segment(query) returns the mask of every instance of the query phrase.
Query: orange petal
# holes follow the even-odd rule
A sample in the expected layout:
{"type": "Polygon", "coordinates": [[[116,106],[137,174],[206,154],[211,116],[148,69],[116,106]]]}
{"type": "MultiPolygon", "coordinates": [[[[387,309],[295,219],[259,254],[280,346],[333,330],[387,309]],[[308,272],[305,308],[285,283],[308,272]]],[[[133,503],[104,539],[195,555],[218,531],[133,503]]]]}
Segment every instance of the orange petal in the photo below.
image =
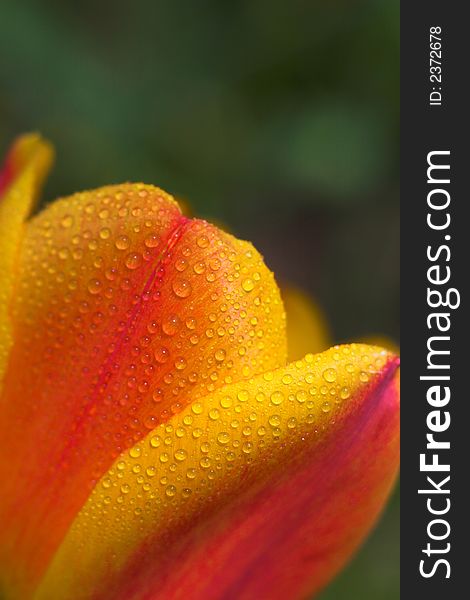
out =
{"type": "Polygon", "coordinates": [[[309,352],[317,353],[325,350],[331,346],[332,342],[325,316],[319,305],[310,297],[300,290],[290,285],[283,285],[281,292],[286,314],[286,319],[288,346],[288,356],[289,360],[296,360],[303,356],[309,352]]]}
{"type": "Polygon", "coordinates": [[[2,275],[0,290],[0,394],[2,386],[3,377],[12,343],[12,328],[10,316],[10,305],[15,283],[16,267],[20,244],[23,234],[24,222],[29,215],[37,199],[42,182],[50,167],[52,160],[53,153],[50,145],[35,134],[20,137],[12,147],[8,154],[0,173],[0,271],[2,275]]]}
{"type": "Polygon", "coordinates": [[[69,531],[38,590],[36,600],[54,598],[136,600],[163,598],[169,600],[280,599],[299,599],[321,588],[345,562],[374,522],[386,498],[396,474],[398,462],[398,398],[397,359],[380,348],[355,344],[334,348],[264,375],[219,389],[155,429],[135,447],[121,455],[96,487],[69,531]]]}
{"type": "Polygon", "coordinates": [[[0,417],[0,479],[4,488],[0,517],[3,537],[0,555],[9,580],[6,584],[24,599],[40,576],[79,508],[83,505],[96,482],[124,449],[129,448],[156,426],[194,400],[232,381],[237,381],[286,363],[286,349],[283,306],[273,277],[252,245],[238,240],[203,221],[186,219],[170,196],[151,186],[126,184],[83,193],[53,203],[28,224],[18,266],[18,287],[13,310],[15,342],[6,377],[0,417]]]}

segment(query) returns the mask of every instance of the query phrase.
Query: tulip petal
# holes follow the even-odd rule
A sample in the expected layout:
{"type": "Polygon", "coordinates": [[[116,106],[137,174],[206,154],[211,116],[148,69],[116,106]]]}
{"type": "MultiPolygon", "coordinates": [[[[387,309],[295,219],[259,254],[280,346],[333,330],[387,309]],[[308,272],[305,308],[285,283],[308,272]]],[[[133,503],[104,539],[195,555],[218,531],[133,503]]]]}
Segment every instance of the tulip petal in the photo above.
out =
{"type": "Polygon", "coordinates": [[[6,375],[0,415],[0,479],[4,488],[0,519],[3,534],[0,554],[6,571],[7,587],[26,599],[90,491],[120,453],[193,401],[227,384],[285,364],[286,350],[283,307],[275,280],[252,245],[236,239],[205,222],[185,218],[172,198],[153,186],[126,184],[83,193],[55,202],[28,224],[19,259],[17,291],[13,313],[15,343],[6,375]]]}
{"type": "Polygon", "coordinates": [[[282,297],[286,313],[286,321],[288,345],[288,359],[292,361],[300,358],[309,352],[314,353],[322,352],[332,345],[331,337],[329,331],[326,319],[320,306],[316,303],[302,291],[290,285],[284,285],[281,290],[282,297]]]}
{"type": "Polygon", "coordinates": [[[9,152],[3,166],[0,170],[0,270],[2,277],[0,289],[0,393],[4,373],[12,343],[12,330],[10,316],[10,305],[15,282],[16,268],[16,263],[24,228],[24,222],[29,215],[37,198],[42,182],[50,167],[52,160],[53,153],[49,144],[33,133],[18,139],[9,152]]]}
{"type": "Polygon", "coordinates": [[[355,344],[335,348],[241,383],[220,388],[160,426],[129,451],[122,454],[98,484],[69,531],[36,594],[37,600],[55,598],[133,600],[153,599],[178,600],[298,599],[321,588],[347,559],[375,521],[395,477],[398,464],[398,399],[397,358],[380,348],[355,344]]]}

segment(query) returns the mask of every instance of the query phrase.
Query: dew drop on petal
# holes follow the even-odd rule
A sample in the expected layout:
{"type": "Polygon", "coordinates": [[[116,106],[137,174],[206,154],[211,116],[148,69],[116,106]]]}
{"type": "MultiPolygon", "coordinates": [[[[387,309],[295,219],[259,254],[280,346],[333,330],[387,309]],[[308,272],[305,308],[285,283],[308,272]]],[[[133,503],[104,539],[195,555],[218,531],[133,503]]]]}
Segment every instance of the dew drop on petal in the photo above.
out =
{"type": "Polygon", "coordinates": [[[176,460],[180,462],[184,461],[187,457],[187,451],[181,448],[176,451],[174,455],[176,460]]]}
{"type": "Polygon", "coordinates": [[[190,295],[192,290],[191,285],[188,280],[182,279],[177,279],[172,283],[172,288],[176,296],[180,298],[186,298],[190,295]]]}
{"type": "Polygon", "coordinates": [[[71,228],[74,222],[74,220],[73,216],[69,215],[65,215],[61,220],[60,223],[62,227],[66,229],[71,228]]]}
{"type": "Polygon", "coordinates": [[[120,250],[124,250],[128,248],[130,243],[129,239],[126,235],[121,235],[116,238],[115,243],[116,248],[120,250]]]}
{"type": "Polygon", "coordinates": [[[88,283],[88,290],[91,294],[95,295],[99,293],[101,291],[102,287],[101,281],[97,279],[91,279],[88,283]]]}
{"type": "Polygon", "coordinates": [[[177,315],[170,315],[162,324],[162,329],[165,334],[169,336],[173,336],[177,332],[179,327],[180,321],[177,315]]]}
{"type": "Polygon", "coordinates": [[[242,281],[242,287],[245,292],[250,292],[254,289],[255,285],[252,279],[248,278],[242,281]]]}
{"type": "Polygon", "coordinates": [[[241,390],[237,393],[237,397],[240,402],[244,402],[248,400],[249,398],[249,392],[246,390],[241,390]]]}
{"type": "Polygon", "coordinates": [[[168,359],[169,357],[169,350],[165,347],[162,346],[155,349],[154,354],[156,361],[161,364],[165,363],[168,359]]]}
{"type": "Polygon", "coordinates": [[[145,238],[144,242],[146,247],[149,248],[153,248],[157,246],[158,246],[158,236],[154,234],[151,234],[145,238]]]}
{"type": "Polygon", "coordinates": [[[327,382],[331,383],[335,381],[336,381],[337,375],[336,369],[332,368],[328,368],[323,371],[323,377],[327,382]]]}
{"type": "Polygon", "coordinates": [[[272,393],[270,397],[272,404],[276,405],[276,406],[281,404],[282,403],[284,399],[284,395],[279,391],[276,391],[272,393]]]}
{"type": "Polygon", "coordinates": [[[138,253],[130,253],[126,258],[125,263],[127,268],[131,270],[134,270],[141,266],[142,262],[142,255],[138,253]]]}
{"type": "Polygon", "coordinates": [[[223,445],[227,444],[230,440],[230,435],[226,432],[220,432],[217,437],[217,442],[218,440],[219,444],[223,445]]]}
{"type": "Polygon", "coordinates": [[[217,362],[223,362],[225,358],[226,354],[225,350],[221,349],[220,349],[215,352],[215,358],[217,362]]]}
{"type": "Polygon", "coordinates": [[[132,458],[137,458],[141,456],[141,449],[139,446],[135,446],[129,450],[129,456],[132,458]]]}

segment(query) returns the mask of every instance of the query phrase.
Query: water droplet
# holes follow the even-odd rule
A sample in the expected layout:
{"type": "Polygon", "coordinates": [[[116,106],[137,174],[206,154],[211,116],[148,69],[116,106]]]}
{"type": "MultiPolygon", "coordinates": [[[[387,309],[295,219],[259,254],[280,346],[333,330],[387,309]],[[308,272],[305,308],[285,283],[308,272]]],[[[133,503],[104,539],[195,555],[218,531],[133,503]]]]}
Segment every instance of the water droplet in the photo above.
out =
{"type": "Polygon", "coordinates": [[[180,318],[176,315],[170,315],[162,324],[162,329],[165,334],[169,336],[175,335],[178,330],[180,323],[180,318]]]}
{"type": "Polygon", "coordinates": [[[230,408],[232,405],[232,398],[228,396],[224,396],[220,401],[220,403],[221,407],[226,408],[230,408]]]}
{"type": "Polygon", "coordinates": [[[246,454],[252,453],[251,452],[253,448],[253,443],[251,442],[244,442],[243,446],[242,447],[242,451],[246,454]]]}
{"type": "Polygon", "coordinates": [[[223,362],[226,356],[226,354],[225,350],[221,349],[220,349],[215,352],[215,358],[217,362],[223,362]]]}
{"type": "Polygon", "coordinates": [[[187,451],[181,448],[176,451],[174,455],[175,459],[180,462],[184,461],[187,457],[187,451]]]}
{"type": "Polygon", "coordinates": [[[211,464],[210,459],[207,457],[203,457],[200,461],[200,466],[205,469],[209,468],[211,464]]]}
{"type": "Polygon", "coordinates": [[[209,264],[210,268],[214,271],[218,271],[221,267],[221,261],[217,257],[210,259],[209,264]]]}
{"type": "Polygon", "coordinates": [[[154,448],[155,448],[159,447],[161,443],[161,439],[159,436],[155,435],[156,436],[152,436],[150,440],[150,445],[154,448]]]}
{"type": "Polygon", "coordinates": [[[213,408],[209,410],[209,417],[211,420],[215,420],[219,419],[220,415],[219,409],[213,408]]]}
{"type": "Polygon", "coordinates": [[[248,400],[249,398],[249,392],[246,390],[241,390],[237,393],[237,397],[240,402],[244,402],[248,400]]]}
{"type": "Polygon", "coordinates": [[[171,498],[175,496],[177,491],[175,486],[173,485],[168,485],[165,491],[166,496],[171,498]]]}
{"type": "Polygon", "coordinates": [[[242,282],[242,287],[245,292],[250,292],[254,289],[255,285],[252,279],[248,278],[242,282]]]}
{"type": "Polygon", "coordinates": [[[180,371],[185,369],[187,366],[186,359],[185,361],[184,357],[177,357],[175,361],[175,368],[180,371]]]}
{"type": "Polygon", "coordinates": [[[177,271],[182,272],[187,268],[188,264],[188,262],[184,259],[177,259],[175,263],[175,267],[177,271]]]}
{"type": "Polygon", "coordinates": [[[61,260],[66,260],[69,256],[69,252],[68,248],[64,247],[65,248],[61,248],[58,252],[58,255],[61,260]]]}
{"type": "Polygon", "coordinates": [[[332,368],[328,368],[323,371],[323,377],[326,381],[331,383],[335,381],[336,381],[337,375],[336,369],[332,368]]]}
{"type": "Polygon", "coordinates": [[[292,429],[296,427],[297,423],[297,421],[295,417],[292,417],[288,419],[287,424],[288,428],[292,429]]]}
{"type": "Polygon", "coordinates": [[[156,416],[154,415],[147,415],[144,420],[144,425],[147,429],[151,430],[155,428],[158,424],[158,420],[156,416]]]}
{"type": "Polygon", "coordinates": [[[186,477],[191,480],[195,479],[197,474],[196,469],[192,468],[190,468],[187,470],[186,477]]]}
{"type": "Polygon", "coordinates": [[[129,450],[129,454],[131,458],[139,458],[141,455],[141,451],[142,453],[140,446],[135,446],[129,450]]]}
{"type": "Polygon", "coordinates": [[[191,317],[190,316],[187,320],[186,318],[186,326],[189,330],[193,330],[196,328],[197,322],[195,318],[191,317]]]}
{"type": "Polygon", "coordinates": [[[270,397],[271,401],[274,405],[279,405],[283,402],[284,398],[284,396],[280,391],[276,391],[272,393],[270,397]]]}
{"type": "Polygon", "coordinates": [[[131,253],[126,257],[125,264],[128,269],[133,270],[134,270],[141,266],[142,262],[142,255],[137,253],[131,253]]]}
{"type": "Polygon", "coordinates": [[[197,274],[201,274],[204,272],[205,268],[205,263],[201,261],[195,263],[193,267],[194,272],[197,274]]]}
{"type": "Polygon", "coordinates": [[[124,250],[128,248],[130,243],[129,239],[126,235],[121,235],[116,238],[115,243],[116,248],[120,250],[124,250]]]}
{"type": "Polygon", "coordinates": [[[156,361],[161,364],[165,363],[168,359],[170,354],[168,349],[165,347],[160,347],[155,349],[154,354],[156,361]]]}
{"type": "Polygon", "coordinates": [[[280,416],[278,415],[271,415],[268,420],[269,424],[273,427],[277,427],[280,425],[281,421],[280,416]]]}
{"type": "Polygon", "coordinates": [[[226,432],[220,432],[217,437],[217,441],[221,444],[223,445],[227,444],[230,440],[230,435],[226,432]]]}
{"type": "Polygon", "coordinates": [[[72,227],[74,220],[73,216],[69,215],[65,215],[61,220],[60,223],[62,227],[67,229],[72,227]]]}
{"type": "Polygon", "coordinates": [[[163,401],[164,396],[163,391],[161,388],[157,388],[153,391],[152,396],[152,398],[155,403],[159,403],[163,401]]]}
{"type": "Polygon", "coordinates": [[[193,404],[192,404],[191,408],[193,412],[193,413],[197,415],[202,414],[203,410],[203,407],[201,403],[197,402],[193,404]]]}
{"type": "Polygon", "coordinates": [[[192,290],[191,285],[188,280],[181,279],[177,279],[172,283],[172,288],[176,296],[180,298],[186,298],[190,295],[192,290]]]}
{"type": "Polygon", "coordinates": [[[99,293],[101,291],[102,287],[101,281],[97,279],[91,279],[88,283],[88,290],[91,294],[95,295],[99,293]]]}
{"type": "Polygon", "coordinates": [[[111,234],[111,232],[109,228],[102,228],[99,233],[100,238],[103,240],[105,240],[109,238],[111,234]]]}
{"type": "Polygon", "coordinates": [[[155,234],[150,234],[145,238],[144,243],[147,248],[154,248],[159,245],[158,244],[158,236],[155,234]]]}

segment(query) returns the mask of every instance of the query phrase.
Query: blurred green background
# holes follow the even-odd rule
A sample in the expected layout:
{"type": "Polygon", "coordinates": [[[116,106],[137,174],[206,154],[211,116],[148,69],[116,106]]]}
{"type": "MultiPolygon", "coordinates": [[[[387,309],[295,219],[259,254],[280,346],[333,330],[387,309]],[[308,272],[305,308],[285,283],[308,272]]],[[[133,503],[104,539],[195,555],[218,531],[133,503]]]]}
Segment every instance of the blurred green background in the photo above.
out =
{"type": "MultiPolygon", "coordinates": [[[[279,279],[299,285],[315,297],[325,311],[336,342],[382,333],[398,342],[399,248],[398,162],[399,125],[399,0],[309,0],[301,1],[249,0],[231,3],[209,0],[188,3],[154,0],[140,2],[0,0],[0,152],[20,132],[38,130],[55,143],[58,161],[46,189],[46,198],[126,180],[151,182],[190,202],[197,215],[225,222],[238,236],[254,241],[279,279]]],[[[397,492],[377,529],[347,569],[321,594],[321,600],[396,600],[399,596],[399,509],[397,492]]]]}

